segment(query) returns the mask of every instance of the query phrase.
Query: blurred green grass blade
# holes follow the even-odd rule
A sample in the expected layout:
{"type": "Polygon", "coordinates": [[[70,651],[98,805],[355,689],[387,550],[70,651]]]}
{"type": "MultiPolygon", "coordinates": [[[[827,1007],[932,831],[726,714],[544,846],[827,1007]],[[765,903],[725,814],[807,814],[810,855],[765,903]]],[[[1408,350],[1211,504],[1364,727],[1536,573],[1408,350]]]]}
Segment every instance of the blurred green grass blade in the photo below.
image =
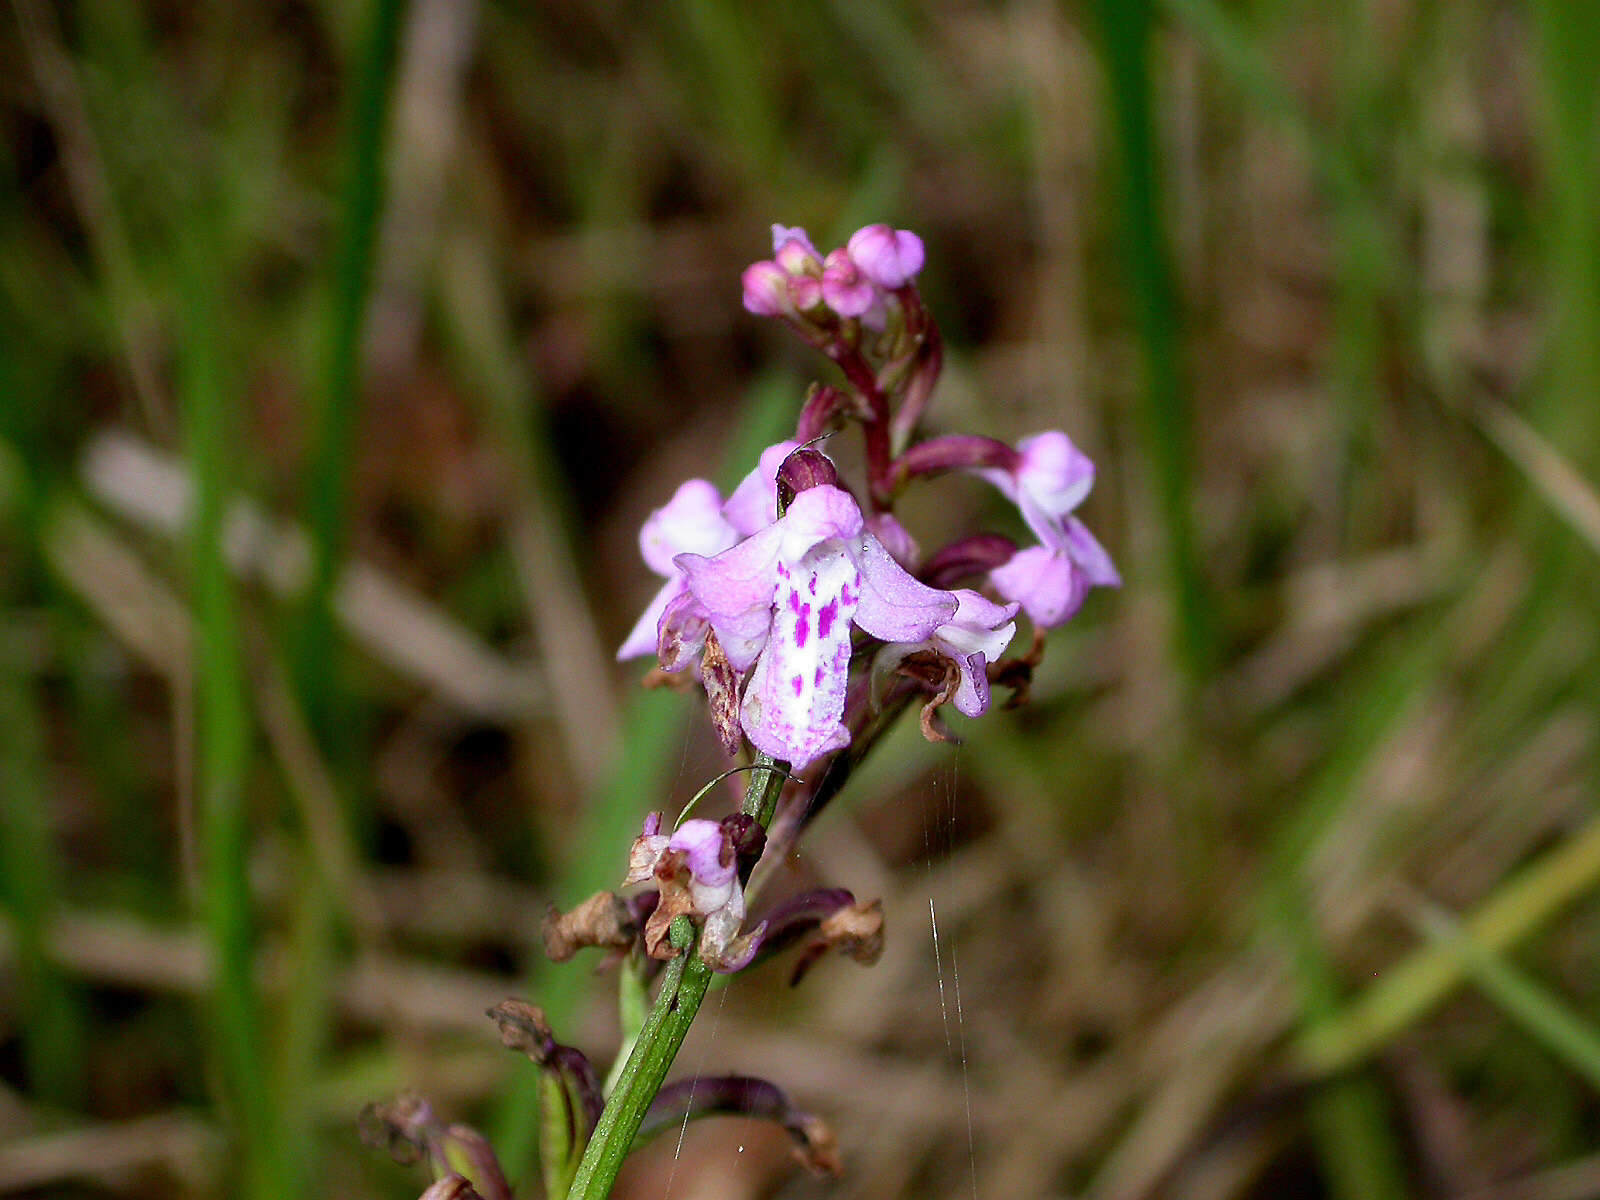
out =
{"type": "Polygon", "coordinates": [[[17,653],[20,648],[12,641],[0,666],[0,900],[13,917],[17,1013],[25,1075],[31,1093],[47,1103],[69,1108],[81,1098],[88,1036],[86,1013],[76,990],[46,954],[45,939],[59,893],[58,855],[50,815],[55,808],[42,753],[41,716],[17,653]]]}
{"type": "MultiPolygon", "coordinates": [[[[564,873],[552,886],[553,901],[568,907],[599,890],[617,887],[625,868],[627,848],[638,832],[641,813],[659,805],[682,749],[691,716],[698,711],[695,699],[667,689],[647,690],[634,686],[623,708],[621,751],[605,786],[585,809],[586,817],[564,863],[564,873]]],[[[766,446],[789,435],[799,407],[800,390],[791,378],[775,373],[759,381],[724,453],[718,481],[725,493],[748,471],[766,446]]],[[[528,1175],[537,1139],[539,1071],[519,1069],[509,1080],[491,1136],[507,1174],[514,1179],[528,1175]]],[[[575,963],[552,965],[540,959],[534,963],[527,985],[558,1033],[570,1026],[581,1002],[592,994],[592,978],[575,963]]]]}
{"type": "MultiPolygon", "coordinates": [[[[1347,1200],[1402,1200],[1407,1194],[1400,1151],[1394,1139],[1381,1091],[1375,1080],[1363,1074],[1335,1079],[1310,1099],[1310,1128],[1332,1195],[1347,1200]]],[[[1288,940],[1301,999],[1304,1024],[1313,1025],[1330,1018],[1337,1010],[1340,1000],[1337,977],[1307,908],[1303,891],[1287,878],[1280,878],[1275,893],[1275,912],[1288,940]]]]}
{"type": "Polygon", "coordinates": [[[249,826],[246,787],[252,756],[252,736],[241,653],[238,609],[222,547],[222,526],[227,492],[237,470],[232,399],[224,365],[225,312],[213,272],[217,259],[211,251],[203,215],[179,236],[181,351],[178,364],[178,400],[192,474],[193,540],[196,814],[201,861],[201,906],[213,962],[210,1020],[203,1024],[219,1069],[227,1109],[240,1142],[240,1192],[256,1200],[299,1194],[300,1169],[306,1167],[304,1148],[287,1146],[282,1137],[265,1065],[273,1058],[264,1036],[254,971],[257,938],[249,880],[249,826]]]}
{"type": "Polygon", "coordinates": [[[286,959],[288,982],[271,1034],[275,1049],[270,1085],[280,1107],[280,1136],[286,1146],[306,1147],[314,1143],[314,1114],[305,1099],[312,1095],[330,1049],[336,1017],[334,985],[340,974],[339,923],[331,885],[308,847],[298,861],[299,884],[293,897],[286,959]]]}
{"type": "Polygon", "coordinates": [[[1331,141],[1340,146],[1353,166],[1326,179],[1331,206],[1332,244],[1335,253],[1332,346],[1328,393],[1333,405],[1339,497],[1347,536],[1376,523],[1360,502],[1363,460],[1373,455],[1377,413],[1386,391],[1381,369],[1385,331],[1393,326],[1392,314],[1385,313],[1388,270],[1373,195],[1374,124],[1378,116],[1371,50],[1376,36],[1363,6],[1331,0],[1330,20],[1337,22],[1337,73],[1331,141]]]}
{"type": "Polygon", "coordinates": [[[1176,658],[1191,682],[1199,678],[1213,660],[1213,632],[1194,549],[1190,500],[1190,419],[1182,378],[1179,305],[1162,214],[1163,197],[1157,133],[1152,116],[1151,44],[1156,30],[1152,0],[1095,0],[1106,78],[1107,96],[1118,161],[1120,222],[1128,280],[1132,290],[1144,369],[1141,434],[1155,483],[1167,559],[1166,572],[1176,618],[1176,658]]]}
{"type": "Polygon", "coordinates": [[[1309,113],[1274,71],[1257,38],[1238,24],[1233,16],[1214,0],[1162,0],[1163,6],[1179,18],[1212,57],[1261,111],[1282,123],[1298,147],[1305,153],[1326,185],[1337,193],[1353,195],[1360,191],[1355,165],[1342,145],[1334,139],[1322,136],[1309,113]]]}
{"type": "MultiPolygon", "coordinates": [[[[27,665],[29,647],[24,624],[14,623],[0,652],[0,904],[12,917],[16,1015],[24,1076],[29,1091],[51,1105],[69,1109],[82,1101],[89,1041],[88,1015],[79,991],[46,953],[47,934],[61,890],[61,865],[52,813],[58,811],[44,751],[45,715],[27,665]]],[[[14,568],[7,582],[7,598],[14,604],[24,603],[31,579],[44,575],[35,569],[42,543],[40,461],[19,453],[17,433],[28,421],[9,386],[14,377],[14,364],[4,348],[0,350],[0,418],[6,430],[0,443],[0,553],[14,568]]]]}
{"type": "Polygon", "coordinates": [[[295,677],[315,732],[323,735],[335,681],[331,667],[334,638],[332,595],[345,545],[349,489],[362,376],[362,342],[383,189],[383,155],[403,7],[400,0],[373,0],[368,12],[368,26],[359,49],[346,132],[344,189],[341,201],[341,226],[327,319],[322,378],[316,393],[315,436],[308,491],[312,568],[298,635],[295,677]]]}
{"type": "Polygon", "coordinates": [[[1296,808],[1271,835],[1268,845],[1269,896],[1273,890],[1291,886],[1318,841],[1349,804],[1361,777],[1409,709],[1434,677],[1443,648],[1449,644],[1449,623],[1437,618],[1418,628],[1408,629],[1389,638],[1371,658],[1376,661],[1349,683],[1346,693],[1333,706],[1339,732],[1296,808]]]}
{"type": "Polygon", "coordinates": [[[1470,979],[1495,1003],[1545,1047],[1596,1088],[1600,1090],[1600,1028],[1580,1015],[1502,955],[1472,940],[1454,917],[1432,904],[1421,911],[1418,922],[1431,943],[1456,956],[1470,979]]]}
{"type": "MultiPolygon", "coordinates": [[[[1352,801],[1360,780],[1432,676],[1441,642],[1437,621],[1427,632],[1409,635],[1403,648],[1380,657],[1380,666],[1352,684],[1340,710],[1349,714],[1297,810],[1269,839],[1261,919],[1285,939],[1301,1002],[1301,1028],[1313,1031],[1334,1020],[1342,1004],[1336,973],[1308,906],[1304,869],[1315,847],[1352,801]]],[[[1400,1149],[1394,1141],[1380,1089],[1372,1078],[1357,1076],[1333,1080],[1310,1102],[1310,1126],[1332,1193],[1350,1200],[1366,1197],[1404,1197],[1407,1193],[1400,1149]]]]}
{"type": "Polygon", "coordinates": [[[570,478],[552,441],[550,423],[535,376],[523,367],[501,283],[484,241],[460,234],[448,244],[439,267],[443,336],[464,388],[478,404],[501,452],[511,484],[507,498],[508,544],[523,594],[527,625],[535,641],[543,673],[550,682],[550,706],[560,738],[562,756],[581,790],[593,790],[603,776],[604,763],[617,737],[615,706],[608,677],[612,662],[595,629],[592,607],[584,594],[576,546],[570,478]]]}
{"type": "Polygon", "coordinates": [[[704,94],[706,110],[723,126],[724,144],[737,149],[729,161],[755,173],[777,171],[781,164],[781,131],[785,125],[774,110],[775,93],[769,81],[771,47],[765,46],[754,10],[729,0],[685,0],[681,5],[661,10],[687,37],[686,48],[700,62],[693,94],[704,94]]]}
{"type": "Polygon", "coordinates": [[[1597,467],[1596,444],[1600,434],[1600,296],[1600,221],[1594,199],[1600,188],[1600,161],[1595,144],[1600,117],[1595,100],[1600,49],[1600,6],[1561,0],[1536,0],[1530,6],[1542,115],[1544,172],[1541,228],[1547,241],[1542,249],[1551,299],[1550,326],[1546,354],[1550,377],[1540,416],[1547,434],[1587,468],[1597,467]]]}
{"type": "MultiPolygon", "coordinates": [[[[1464,968],[1457,951],[1429,944],[1391,968],[1335,1016],[1301,1036],[1292,1047],[1294,1058],[1307,1074],[1324,1075],[1343,1070],[1375,1052],[1434,1007],[1463,980],[1464,968]]],[[[1463,936],[1488,954],[1504,953],[1541,926],[1563,908],[1600,884],[1600,818],[1595,820],[1500,884],[1463,923],[1463,936]]]]}

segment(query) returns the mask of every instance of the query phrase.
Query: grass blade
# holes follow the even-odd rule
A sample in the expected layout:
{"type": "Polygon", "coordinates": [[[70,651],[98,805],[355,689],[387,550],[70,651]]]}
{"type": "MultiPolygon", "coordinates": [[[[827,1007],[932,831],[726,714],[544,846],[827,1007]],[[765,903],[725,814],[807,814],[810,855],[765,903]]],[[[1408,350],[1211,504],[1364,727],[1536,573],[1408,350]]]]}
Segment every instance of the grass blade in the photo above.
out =
{"type": "Polygon", "coordinates": [[[193,475],[194,512],[193,539],[196,818],[201,859],[201,905],[214,965],[210,1020],[206,1025],[220,1071],[224,1095],[240,1140],[241,1193],[262,1200],[296,1194],[293,1150],[283,1142],[265,1065],[272,1057],[264,1039],[254,972],[256,936],[248,866],[248,814],[245,786],[251,758],[251,721],[247,706],[236,601],[221,545],[226,488],[234,468],[232,405],[223,365],[221,308],[212,269],[216,257],[205,252],[203,222],[196,221],[180,244],[182,351],[179,367],[179,402],[193,475]]]}
{"type": "Polygon", "coordinates": [[[333,680],[330,668],[333,639],[332,598],[345,543],[350,472],[362,374],[362,339],[382,195],[382,160],[390,96],[394,77],[402,5],[399,0],[373,0],[359,60],[348,123],[341,240],[336,259],[322,378],[317,400],[315,440],[309,484],[309,524],[312,543],[312,572],[299,628],[295,675],[315,730],[323,729],[333,680]]]}
{"type": "Polygon", "coordinates": [[[1099,20],[1111,118],[1119,161],[1121,226],[1128,279],[1132,289],[1144,368],[1142,435],[1154,478],[1165,540],[1167,577],[1176,611],[1176,650],[1179,664],[1192,680],[1197,679],[1212,659],[1212,629],[1194,550],[1189,497],[1189,415],[1182,377],[1178,302],[1162,215],[1161,173],[1151,99],[1150,45],[1154,34],[1154,10],[1149,0],[1098,0],[1094,6],[1099,20]]]}
{"type": "Polygon", "coordinates": [[[1600,1028],[1587,1021],[1505,957],[1471,939],[1452,915],[1432,904],[1421,909],[1417,922],[1431,943],[1456,955],[1469,978],[1491,999],[1532,1036],[1596,1088],[1600,1090],[1600,1028]]]}

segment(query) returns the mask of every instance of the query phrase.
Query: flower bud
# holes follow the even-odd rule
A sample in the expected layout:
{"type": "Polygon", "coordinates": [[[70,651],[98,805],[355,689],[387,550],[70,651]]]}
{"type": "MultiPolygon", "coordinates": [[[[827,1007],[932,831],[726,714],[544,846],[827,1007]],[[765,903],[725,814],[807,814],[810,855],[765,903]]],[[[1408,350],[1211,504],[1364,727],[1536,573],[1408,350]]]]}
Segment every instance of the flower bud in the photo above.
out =
{"type": "Polygon", "coordinates": [[[875,224],[864,227],[851,236],[847,244],[848,255],[869,282],[889,291],[905,286],[922,268],[924,261],[924,246],[919,236],[907,230],[895,230],[885,224],[875,224]]]}
{"type": "Polygon", "coordinates": [[[786,509],[799,493],[820,486],[838,487],[839,481],[837,470],[831,460],[819,451],[809,447],[801,447],[788,455],[780,466],[777,475],[777,485],[781,506],[786,509]]]}
{"type": "Polygon", "coordinates": [[[800,227],[790,227],[774,224],[772,228],[775,264],[791,277],[807,276],[820,277],[823,267],[822,257],[811,242],[805,230],[800,227]]]}
{"type": "Polygon", "coordinates": [[[790,299],[788,275],[774,261],[765,260],[752,263],[742,274],[743,304],[747,311],[759,316],[793,315],[794,307],[790,299]]]}
{"type": "Polygon", "coordinates": [[[823,298],[831,309],[841,317],[860,317],[871,309],[878,298],[877,290],[845,251],[836,250],[829,253],[824,263],[821,285],[823,298]]]}

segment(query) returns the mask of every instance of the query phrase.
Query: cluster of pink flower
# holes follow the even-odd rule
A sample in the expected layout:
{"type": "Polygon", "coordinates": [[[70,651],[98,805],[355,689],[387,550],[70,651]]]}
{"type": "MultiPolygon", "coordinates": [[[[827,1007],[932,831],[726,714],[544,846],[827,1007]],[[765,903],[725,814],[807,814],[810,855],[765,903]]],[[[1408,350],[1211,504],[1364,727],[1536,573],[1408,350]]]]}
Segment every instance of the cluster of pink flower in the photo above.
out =
{"type": "Polygon", "coordinates": [[[891,673],[919,681],[935,705],[948,702],[970,717],[988,708],[990,673],[1013,636],[1019,609],[1041,630],[1061,624],[1078,610],[1090,588],[1121,582],[1108,555],[1073,512],[1093,486],[1094,464],[1060,431],[1040,433],[1013,446],[977,435],[945,435],[907,444],[940,367],[936,332],[913,283],[924,259],[917,235],[876,224],[855,232],[846,246],[821,256],[801,229],[774,226],[774,258],[753,264],[743,273],[745,307],[756,314],[781,317],[841,366],[846,386],[813,389],[794,440],[776,444],[727,499],[706,480],[689,480],[645,522],[640,539],[644,560],[665,582],[619,650],[622,660],[654,652],[667,673],[698,667],[730,751],[743,736],[759,750],[799,769],[851,743],[848,703],[865,710],[882,697],[882,687],[850,690],[852,668],[880,681],[891,673]],[[1039,543],[1022,549],[997,534],[974,534],[924,558],[891,511],[897,494],[914,479],[963,470],[985,478],[1016,504],[1039,543]],[[853,419],[866,431],[868,511],[841,482],[830,459],[803,445],[853,419]],[[969,586],[949,586],[967,580],[986,581],[998,601],[969,586]]]}
{"type": "MultiPolygon", "coordinates": [[[[687,481],[643,524],[642,557],[664,582],[618,652],[621,660],[655,654],[664,673],[699,677],[730,757],[750,743],[759,751],[740,809],[718,820],[692,818],[667,831],[652,813],[630,851],[626,896],[602,890],[567,913],[552,909],[543,927],[547,953],[556,962],[593,947],[623,966],[623,996],[659,978],[655,997],[608,1095],[584,1052],[559,1042],[538,1007],[510,1000],[491,1010],[506,1045],[524,1053],[544,1072],[541,1159],[547,1195],[596,1200],[608,1194],[623,1155],[637,1140],[700,1116],[726,1112],[774,1121],[789,1133],[800,1159],[815,1172],[839,1170],[834,1137],[821,1119],[799,1108],[774,1083],[739,1075],[663,1080],[715,972],[736,972],[798,947],[791,983],[827,952],[871,964],[883,949],[883,907],[840,888],[817,888],[758,906],[746,889],[760,860],[780,861],[899,713],[920,699],[924,733],[942,738],[937,713],[947,703],[971,717],[988,710],[992,682],[1023,690],[1047,630],[1076,614],[1090,589],[1121,582],[1110,558],[1074,513],[1093,485],[1094,465],[1061,431],[1043,432],[1012,445],[976,434],[919,437],[918,427],[943,365],[940,334],[914,283],[925,253],[917,235],[873,224],[824,257],[801,229],[774,227],[774,254],[743,273],[745,307],[784,322],[837,366],[841,381],[809,390],[792,439],[771,447],[728,497],[702,478],[687,481]],[[908,485],[963,471],[985,480],[1015,504],[1037,543],[1023,546],[996,532],[972,532],[925,556],[893,511],[908,485]],[[851,423],[862,429],[864,478],[854,491],[816,444],[851,423]],[[1003,660],[1022,613],[1034,626],[1033,647],[1024,656],[1003,660]],[[784,794],[791,771],[823,764],[784,794]]],[[[374,1135],[430,1160],[438,1180],[424,1200],[509,1200],[511,1192],[489,1142],[469,1129],[442,1123],[425,1104],[404,1101],[370,1110],[374,1135]]]]}

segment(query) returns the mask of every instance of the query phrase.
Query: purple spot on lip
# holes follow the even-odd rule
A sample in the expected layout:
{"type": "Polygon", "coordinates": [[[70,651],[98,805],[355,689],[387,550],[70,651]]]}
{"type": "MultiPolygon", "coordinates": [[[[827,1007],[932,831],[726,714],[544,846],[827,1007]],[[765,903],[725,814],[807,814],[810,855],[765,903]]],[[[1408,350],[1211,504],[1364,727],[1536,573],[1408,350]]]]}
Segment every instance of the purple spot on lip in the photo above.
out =
{"type": "Polygon", "coordinates": [[[790,591],[788,597],[788,604],[792,611],[798,614],[803,613],[806,607],[801,600],[797,591],[790,591]]]}
{"type": "Polygon", "coordinates": [[[824,665],[819,664],[814,673],[814,686],[820,689],[822,687],[825,671],[824,665]]]}
{"type": "Polygon", "coordinates": [[[802,676],[797,675],[792,678],[792,685],[796,698],[802,695],[804,688],[804,680],[802,676]]]}
{"type": "Polygon", "coordinates": [[[808,588],[809,592],[814,596],[816,595],[818,586],[818,575],[814,572],[810,575],[808,588]]]}
{"type": "Polygon", "coordinates": [[[818,610],[818,636],[822,638],[829,637],[832,624],[838,615],[839,601],[831,601],[818,610]]]}
{"type": "Polygon", "coordinates": [[[808,611],[803,605],[795,627],[795,648],[803,648],[807,640],[809,633],[808,611]]]}

